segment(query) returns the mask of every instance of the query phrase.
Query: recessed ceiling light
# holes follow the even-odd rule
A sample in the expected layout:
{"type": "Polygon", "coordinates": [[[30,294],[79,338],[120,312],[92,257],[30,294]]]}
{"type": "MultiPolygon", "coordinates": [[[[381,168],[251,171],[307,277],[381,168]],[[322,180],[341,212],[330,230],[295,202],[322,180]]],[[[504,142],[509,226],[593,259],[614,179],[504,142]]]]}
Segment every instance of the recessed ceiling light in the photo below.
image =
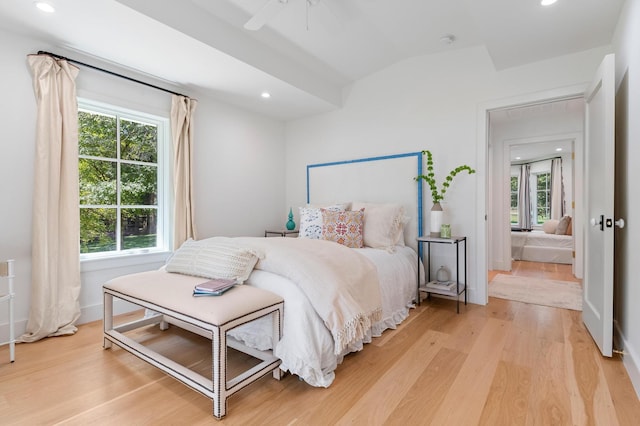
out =
{"type": "Polygon", "coordinates": [[[266,92],[263,92],[261,95],[261,97],[267,99],[271,97],[270,93],[266,92]]]}
{"type": "Polygon", "coordinates": [[[44,12],[51,13],[55,12],[55,8],[49,3],[42,1],[38,1],[33,4],[40,10],[44,12]]]}
{"type": "Polygon", "coordinates": [[[556,148],[556,152],[559,152],[563,150],[562,148],[556,148]]]}
{"type": "Polygon", "coordinates": [[[519,157],[515,157],[516,160],[520,160],[522,158],[518,156],[519,157]]]}
{"type": "Polygon", "coordinates": [[[549,6],[557,2],[557,0],[541,0],[541,5],[544,6],[549,6]]]}

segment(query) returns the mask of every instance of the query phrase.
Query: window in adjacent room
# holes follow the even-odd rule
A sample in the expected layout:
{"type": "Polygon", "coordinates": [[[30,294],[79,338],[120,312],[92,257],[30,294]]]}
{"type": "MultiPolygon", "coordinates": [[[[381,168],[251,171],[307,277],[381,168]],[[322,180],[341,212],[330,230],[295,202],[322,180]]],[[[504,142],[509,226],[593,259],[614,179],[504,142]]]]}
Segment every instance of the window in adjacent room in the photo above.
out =
{"type": "Polygon", "coordinates": [[[510,221],[511,225],[519,225],[518,206],[519,182],[519,176],[511,176],[510,185],[511,185],[510,190],[510,195],[511,199],[510,206],[510,221]]]}
{"type": "Polygon", "coordinates": [[[535,174],[536,188],[536,201],[535,218],[535,223],[540,225],[550,218],[550,204],[551,176],[549,172],[535,174]]]}
{"type": "Polygon", "coordinates": [[[80,251],[84,258],[95,254],[133,254],[167,248],[167,217],[165,203],[166,173],[168,169],[165,163],[167,157],[165,153],[168,127],[168,119],[104,105],[81,101],[79,107],[79,148],[80,228],[80,251]]]}

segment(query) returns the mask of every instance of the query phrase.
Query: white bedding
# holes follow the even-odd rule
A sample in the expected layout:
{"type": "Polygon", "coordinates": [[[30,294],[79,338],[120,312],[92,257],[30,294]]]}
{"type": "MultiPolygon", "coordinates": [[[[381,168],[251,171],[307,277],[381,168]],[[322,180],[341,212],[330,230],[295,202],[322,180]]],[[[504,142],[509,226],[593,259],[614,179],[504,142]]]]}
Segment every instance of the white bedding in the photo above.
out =
{"type": "MultiPolygon", "coordinates": [[[[282,360],[281,369],[297,375],[311,385],[318,387],[328,387],[335,378],[335,370],[345,354],[362,349],[364,343],[370,342],[372,337],[379,336],[385,329],[393,328],[407,317],[415,297],[417,270],[417,256],[414,250],[408,247],[398,246],[394,253],[376,249],[351,249],[371,260],[376,266],[382,299],[382,319],[373,326],[363,339],[353,342],[340,354],[334,354],[334,340],[331,333],[315,310],[307,297],[295,283],[285,277],[261,270],[254,270],[246,284],[269,290],[283,297],[285,301],[284,331],[283,337],[275,349],[275,355],[282,360]]],[[[232,331],[230,335],[260,349],[268,349],[270,345],[270,322],[261,319],[232,331]]]]}
{"type": "Polygon", "coordinates": [[[565,235],[549,234],[542,232],[534,232],[528,232],[526,243],[525,245],[530,246],[544,247],[565,248],[572,249],[573,245],[573,238],[569,235],[565,235]]]}
{"type": "MultiPolygon", "coordinates": [[[[382,304],[376,266],[368,259],[349,247],[329,241],[304,238],[263,238],[241,237],[226,240],[265,254],[255,265],[255,269],[273,273],[287,278],[295,283],[310,301],[313,307],[333,336],[335,355],[341,354],[352,342],[362,340],[373,325],[381,319],[382,304]]],[[[206,240],[219,241],[221,237],[206,240]]]]}
{"type": "Polygon", "coordinates": [[[571,264],[573,260],[573,237],[570,235],[565,235],[549,234],[537,231],[530,232],[511,232],[512,246],[512,258],[515,260],[523,260],[541,262],[571,264]]]}

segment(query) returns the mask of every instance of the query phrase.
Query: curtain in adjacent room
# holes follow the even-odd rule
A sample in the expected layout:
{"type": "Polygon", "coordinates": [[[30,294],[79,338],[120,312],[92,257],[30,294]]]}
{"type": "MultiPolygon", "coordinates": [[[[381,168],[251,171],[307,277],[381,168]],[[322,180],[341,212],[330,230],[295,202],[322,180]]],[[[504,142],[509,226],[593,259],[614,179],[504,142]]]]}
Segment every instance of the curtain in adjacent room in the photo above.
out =
{"type": "Polygon", "coordinates": [[[531,201],[530,178],[530,164],[522,164],[520,170],[518,196],[518,215],[521,229],[532,229],[531,201]]]}
{"type": "Polygon", "coordinates": [[[563,217],[565,210],[564,193],[562,169],[562,158],[556,158],[552,159],[551,170],[550,177],[551,175],[550,199],[550,213],[551,219],[559,219],[563,217]]]}
{"type": "Polygon", "coordinates": [[[32,342],[46,337],[72,334],[76,332],[75,324],[80,315],[79,298],[80,290],[79,235],[80,231],[79,214],[78,139],[78,121],[75,79],[79,70],[64,60],[58,60],[46,55],[28,55],[28,62],[32,72],[37,108],[35,164],[32,227],[32,274],[30,311],[26,332],[19,340],[26,342],[32,342]]]}
{"type": "Polygon", "coordinates": [[[189,238],[196,239],[192,169],[193,161],[193,116],[198,102],[194,99],[176,95],[172,95],[171,122],[174,158],[174,232],[173,239],[174,249],[178,247],[189,238]]]}

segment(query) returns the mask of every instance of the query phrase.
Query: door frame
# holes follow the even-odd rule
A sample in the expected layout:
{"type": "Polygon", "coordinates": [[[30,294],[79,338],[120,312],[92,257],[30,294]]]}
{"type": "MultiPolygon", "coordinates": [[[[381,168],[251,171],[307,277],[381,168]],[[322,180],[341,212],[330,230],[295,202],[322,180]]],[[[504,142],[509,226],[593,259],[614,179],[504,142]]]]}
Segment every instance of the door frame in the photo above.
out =
{"type": "MultiPolygon", "coordinates": [[[[488,237],[489,233],[488,208],[492,199],[490,158],[489,112],[493,110],[526,106],[573,98],[583,97],[588,84],[586,83],[489,101],[479,104],[477,111],[477,138],[478,144],[476,164],[476,169],[478,174],[476,207],[477,215],[476,229],[478,229],[475,253],[477,257],[476,262],[476,282],[478,283],[470,294],[470,302],[484,305],[488,304],[488,237]]],[[[583,147],[576,147],[575,169],[574,173],[576,186],[574,193],[584,197],[584,190],[582,183],[584,158],[583,147]]],[[[579,232],[574,233],[576,251],[583,250],[583,235],[579,232]]],[[[574,229],[582,229],[583,225],[584,208],[581,208],[580,213],[576,218],[574,229]]],[[[575,269],[582,271],[583,265],[576,262],[575,269]]]]}

